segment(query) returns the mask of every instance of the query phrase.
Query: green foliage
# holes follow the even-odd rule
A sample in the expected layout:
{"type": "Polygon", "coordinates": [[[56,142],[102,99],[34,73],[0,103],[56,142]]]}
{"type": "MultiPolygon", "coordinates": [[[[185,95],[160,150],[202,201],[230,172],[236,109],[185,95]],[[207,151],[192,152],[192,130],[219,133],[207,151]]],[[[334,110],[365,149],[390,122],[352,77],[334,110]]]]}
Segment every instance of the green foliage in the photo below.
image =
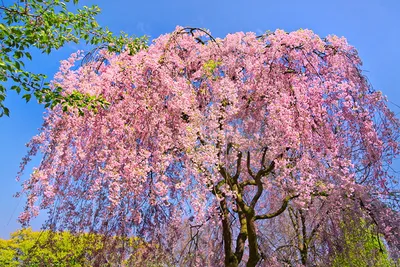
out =
{"type": "Polygon", "coordinates": [[[67,232],[56,233],[49,231],[36,232],[29,228],[17,231],[11,234],[11,238],[7,240],[0,239],[0,266],[63,266],[94,266],[101,263],[101,266],[115,266],[111,263],[122,262],[131,262],[139,255],[134,253],[129,257],[123,260],[115,251],[124,243],[124,247],[130,247],[134,251],[140,251],[140,247],[145,247],[139,238],[125,238],[122,243],[123,238],[112,238],[106,239],[103,235],[87,234],[74,234],[67,232]],[[106,244],[113,244],[112,246],[114,253],[108,253],[106,249],[109,249],[106,244]],[[103,263],[108,262],[108,264],[103,263]]]}
{"type": "Polygon", "coordinates": [[[382,240],[377,234],[372,225],[368,225],[363,221],[357,222],[353,220],[349,220],[342,223],[341,228],[343,232],[343,239],[340,245],[340,249],[337,250],[333,258],[332,265],[334,267],[358,267],[363,266],[386,267],[396,266],[386,250],[382,240]]]}
{"type": "Polygon", "coordinates": [[[32,267],[51,266],[65,267],[92,266],[117,266],[121,264],[124,266],[166,266],[167,262],[154,254],[149,254],[149,251],[158,251],[157,245],[152,247],[141,239],[136,237],[105,237],[104,235],[83,233],[79,234],[73,234],[67,231],[61,232],[53,232],[48,230],[39,232],[34,231],[30,228],[26,228],[12,233],[9,240],[0,239],[0,266],[28,266],[32,267]],[[124,248],[125,256],[120,253],[122,247],[124,248]],[[156,262],[164,262],[160,265],[156,262]]]}
{"type": "Polygon", "coordinates": [[[75,91],[68,95],[63,95],[61,86],[56,88],[57,89],[51,90],[48,88],[43,88],[35,92],[34,94],[38,100],[39,103],[45,103],[45,107],[48,108],[48,107],[53,108],[60,103],[64,112],[68,111],[68,107],[73,107],[77,109],[79,115],[83,115],[85,109],[97,112],[99,107],[105,108],[110,104],[105,99],[100,96],[94,96],[75,91]]]}
{"type": "Polygon", "coordinates": [[[32,229],[28,228],[11,234],[11,239],[7,240],[0,240],[0,266],[19,266],[23,265],[28,266],[81,266],[86,265],[87,258],[85,256],[96,248],[93,242],[86,235],[75,236],[68,232],[66,232],[55,234],[49,231],[37,232],[32,231],[32,229]]]}
{"type": "MultiPolygon", "coordinates": [[[[148,41],[148,37],[147,36],[143,36],[143,37],[131,39],[127,42],[127,48],[129,52],[129,55],[133,55],[140,51],[145,49],[149,46],[147,45],[148,41]]],[[[127,38],[127,35],[125,35],[125,38],[127,38]]]]}
{"type": "Polygon", "coordinates": [[[35,48],[48,54],[70,42],[77,43],[82,40],[91,45],[107,44],[108,50],[112,52],[121,52],[127,45],[131,54],[146,47],[147,38],[130,38],[125,34],[116,37],[106,28],[101,28],[94,18],[101,12],[98,6],[84,7],[75,13],[70,12],[67,7],[68,3],[77,5],[79,0],[66,0],[62,1],[58,0],[47,1],[43,0],[27,0],[18,2],[10,6],[0,5],[0,117],[4,115],[9,116],[9,109],[4,106],[7,90],[11,89],[19,94],[28,102],[33,94],[40,102],[52,107],[62,103],[64,111],[69,107],[76,107],[81,114],[83,109],[88,107],[94,110],[99,106],[103,107],[109,104],[100,96],[92,96],[75,93],[70,96],[63,96],[58,89],[52,92],[44,74],[35,73],[25,69],[24,61],[33,59],[28,49],[35,48]],[[5,86],[5,82],[11,83],[10,89],[5,86]]]}
{"type": "Polygon", "coordinates": [[[208,77],[213,77],[215,71],[221,64],[221,62],[217,61],[215,61],[211,59],[212,60],[209,60],[203,64],[203,68],[206,73],[208,77]]]}

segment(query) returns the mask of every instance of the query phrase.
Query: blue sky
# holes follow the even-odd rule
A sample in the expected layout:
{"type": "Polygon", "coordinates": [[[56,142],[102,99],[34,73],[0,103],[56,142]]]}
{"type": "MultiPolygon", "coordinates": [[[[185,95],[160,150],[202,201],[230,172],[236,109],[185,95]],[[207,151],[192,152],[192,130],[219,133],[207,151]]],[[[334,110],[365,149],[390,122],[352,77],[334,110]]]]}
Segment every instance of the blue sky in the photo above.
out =
{"type": "MultiPolygon", "coordinates": [[[[102,14],[97,18],[100,24],[115,32],[123,31],[138,36],[146,34],[152,39],[164,33],[173,31],[177,25],[208,28],[215,37],[223,37],[228,33],[240,31],[262,33],[267,30],[273,31],[278,28],[291,31],[301,28],[310,29],[321,36],[332,34],[346,37],[350,43],[357,48],[364,63],[363,68],[374,88],[383,92],[394,103],[400,106],[400,69],[398,65],[400,61],[400,30],[398,18],[400,14],[400,0],[334,0],[328,1],[302,0],[270,1],[266,0],[230,1],[221,0],[185,1],[162,0],[144,1],[114,0],[110,1],[89,1],[82,0],[80,5],[89,5],[97,4],[102,10],[102,14]]],[[[16,220],[24,205],[24,200],[16,199],[11,196],[20,189],[20,184],[14,180],[21,160],[27,150],[25,145],[41,126],[44,108],[32,101],[28,104],[13,92],[9,92],[6,102],[11,111],[11,118],[4,117],[0,119],[0,238],[7,238],[10,232],[15,231],[19,226],[16,220]]],[[[84,45],[71,44],[48,56],[38,53],[34,53],[32,62],[27,63],[28,69],[47,74],[51,78],[57,70],[60,61],[78,49],[85,49],[84,45]]],[[[33,224],[34,228],[39,229],[45,215],[41,215],[33,224]]],[[[400,113],[400,108],[391,103],[391,107],[396,113],[400,113]]],[[[37,165],[41,159],[35,159],[30,167],[37,165]]],[[[396,163],[393,167],[400,172],[400,164],[396,163]]]]}

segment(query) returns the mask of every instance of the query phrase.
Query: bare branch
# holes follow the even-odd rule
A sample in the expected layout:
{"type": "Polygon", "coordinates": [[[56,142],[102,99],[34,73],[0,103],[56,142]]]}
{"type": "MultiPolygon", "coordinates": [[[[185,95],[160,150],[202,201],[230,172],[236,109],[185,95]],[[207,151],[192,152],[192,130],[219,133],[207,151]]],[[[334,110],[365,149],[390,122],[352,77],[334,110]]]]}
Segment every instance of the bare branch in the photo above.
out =
{"type": "Polygon", "coordinates": [[[263,190],[263,185],[261,181],[261,178],[266,175],[267,175],[274,169],[275,165],[274,161],[272,161],[270,165],[267,169],[263,169],[259,170],[255,178],[255,180],[257,187],[257,191],[251,202],[250,206],[253,208],[254,208],[262,194],[263,190]]]}
{"type": "Polygon", "coordinates": [[[288,205],[289,201],[295,198],[299,197],[299,195],[296,195],[292,196],[288,196],[284,198],[282,205],[278,210],[272,213],[260,215],[256,215],[255,218],[255,220],[264,219],[270,219],[275,217],[279,215],[285,211],[288,205]]]}
{"type": "Polygon", "coordinates": [[[248,151],[247,154],[247,169],[249,174],[252,178],[256,178],[255,177],[251,169],[250,164],[250,151],[248,151]]]}
{"type": "Polygon", "coordinates": [[[248,185],[257,185],[257,184],[255,180],[247,180],[243,182],[238,185],[242,188],[243,188],[248,185]]]}
{"type": "Polygon", "coordinates": [[[272,172],[272,170],[273,170],[275,166],[275,162],[273,161],[272,161],[267,169],[263,169],[259,170],[259,171],[256,176],[255,178],[258,179],[256,178],[260,179],[265,176],[272,172]]]}
{"type": "Polygon", "coordinates": [[[236,183],[240,175],[241,171],[241,166],[242,156],[242,152],[239,152],[237,156],[237,169],[235,174],[233,178],[233,179],[236,183]]]}
{"type": "Polygon", "coordinates": [[[260,198],[263,191],[263,186],[261,180],[257,174],[257,176],[255,180],[257,185],[257,191],[253,198],[251,202],[250,207],[254,209],[254,208],[257,203],[259,198],[260,198]]]}
{"type": "Polygon", "coordinates": [[[264,169],[265,167],[265,161],[266,153],[268,149],[268,147],[266,147],[263,149],[263,153],[261,161],[261,168],[264,169]]]}

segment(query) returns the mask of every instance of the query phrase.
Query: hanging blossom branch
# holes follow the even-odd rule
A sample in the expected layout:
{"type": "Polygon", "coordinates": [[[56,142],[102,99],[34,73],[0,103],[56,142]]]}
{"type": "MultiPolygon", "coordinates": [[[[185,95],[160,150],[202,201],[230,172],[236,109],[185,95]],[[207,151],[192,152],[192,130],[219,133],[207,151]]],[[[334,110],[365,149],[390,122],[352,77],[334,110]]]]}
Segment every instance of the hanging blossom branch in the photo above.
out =
{"type": "MultiPolygon", "coordinates": [[[[54,80],[68,92],[75,91],[100,94],[112,105],[96,113],[86,109],[82,118],[73,112],[64,115],[61,110],[50,111],[40,134],[30,142],[31,155],[44,150],[45,157],[29,180],[24,182],[23,191],[27,196],[27,208],[20,218],[25,223],[38,214],[38,205],[45,210],[59,200],[59,208],[50,214],[60,219],[59,228],[119,235],[139,235],[158,247],[166,247],[178,255],[189,247],[194,254],[175,258],[188,259],[202,265],[255,266],[261,262],[273,266],[282,265],[271,246],[260,242],[262,236],[279,243],[279,236],[291,239],[282,229],[292,223],[286,213],[288,206],[309,211],[308,215],[316,217],[318,200],[324,201],[331,217],[340,221],[343,210],[351,208],[358,217],[368,219],[366,215],[358,211],[360,205],[348,205],[352,196],[374,196],[389,186],[387,181],[394,178],[383,169],[399,154],[398,137],[399,121],[387,107],[385,98],[378,92],[371,91],[359,68],[361,63],[354,48],[343,39],[332,35],[323,40],[308,29],[289,33],[278,30],[261,38],[252,33],[235,33],[218,40],[202,29],[177,27],[174,32],[159,37],[147,48],[132,54],[127,50],[120,53],[104,53],[107,63],[100,66],[95,73],[88,63],[73,71],[69,68],[76,58],[64,63],[54,80]],[[216,233],[208,229],[220,229],[216,233]]],[[[382,219],[377,221],[390,245],[399,243],[397,227],[382,227],[392,221],[390,209],[382,204],[382,219]]],[[[312,251],[303,249],[298,262],[316,258],[312,251]]],[[[312,243],[323,251],[330,243],[319,238],[312,243]]],[[[324,254],[319,260],[329,267],[329,254],[324,254]]],[[[329,229],[327,222],[322,221],[321,229],[329,229]]],[[[368,208],[375,210],[379,207],[368,202],[368,208]]],[[[305,217],[303,225],[309,223],[305,217]]],[[[22,164],[23,169],[29,157],[22,164]]]]}

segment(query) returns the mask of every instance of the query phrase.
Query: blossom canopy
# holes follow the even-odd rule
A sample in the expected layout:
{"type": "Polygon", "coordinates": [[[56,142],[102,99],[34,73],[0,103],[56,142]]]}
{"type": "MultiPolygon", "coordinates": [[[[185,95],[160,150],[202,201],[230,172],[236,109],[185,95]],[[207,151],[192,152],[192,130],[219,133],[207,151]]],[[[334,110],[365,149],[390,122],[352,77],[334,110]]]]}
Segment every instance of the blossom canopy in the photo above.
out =
{"type": "Polygon", "coordinates": [[[181,228],[222,229],[205,233],[210,237],[198,242],[208,253],[207,257],[196,257],[196,263],[224,261],[226,266],[234,266],[245,260],[249,266],[255,266],[267,252],[259,244],[259,235],[272,219],[286,218],[287,207],[309,210],[317,203],[326,203],[315,215],[316,221],[323,220],[324,214],[339,218],[344,209],[365,210],[358,213],[375,221],[379,232],[390,242],[398,245],[399,219],[392,196],[394,178],[389,171],[391,162],[398,154],[399,121],[388,108],[384,96],[371,88],[360,70],[361,62],[355,49],[343,38],[331,36],[322,39],[310,30],[300,30],[289,33],[280,30],[260,36],[240,32],[227,35],[224,39],[214,38],[206,30],[177,27],[174,32],[160,36],[148,48],[131,55],[128,51],[117,54],[102,51],[105,62],[90,62],[77,68],[72,66],[83,56],[79,52],[63,63],[52,84],[64,88],[65,93],[79,92],[104,97],[111,105],[105,109],[86,110],[83,117],[73,110],[63,112],[61,106],[49,111],[40,134],[31,140],[29,155],[24,159],[22,170],[30,157],[41,151],[44,159],[22,187],[28,198],[26,209],[20,216],[21,222],[27,222],[42,209],[50,209],[49,226],[78,231],[92,231],[122,235],[139,235],[148,241],[167,242],[171,251],[185,247],[178,241],[185,236],[181,228]],[[214,247],[219,245],[211,240],[223,240],[223,257],[214,247]]]}

